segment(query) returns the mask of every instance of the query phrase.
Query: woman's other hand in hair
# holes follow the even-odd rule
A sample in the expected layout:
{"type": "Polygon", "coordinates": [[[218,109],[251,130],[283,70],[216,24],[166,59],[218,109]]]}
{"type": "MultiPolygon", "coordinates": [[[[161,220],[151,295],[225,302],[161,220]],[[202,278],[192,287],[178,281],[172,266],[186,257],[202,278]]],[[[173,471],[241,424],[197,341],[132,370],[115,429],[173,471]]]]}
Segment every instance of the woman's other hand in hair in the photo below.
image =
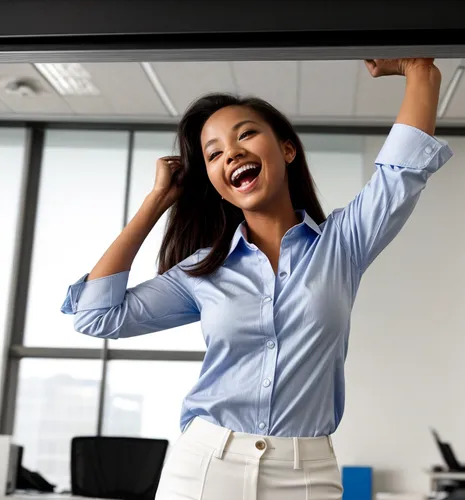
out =
{"type": "Polygon", "coordinates": [[[156,174],[153,192],[159,198],[163,199],[163,202],[166,206],[168,208],[177,201],[182,192],[182,184],[184,171],[179,156],[167,156],[158,159],[156,165],[156,174]]]}

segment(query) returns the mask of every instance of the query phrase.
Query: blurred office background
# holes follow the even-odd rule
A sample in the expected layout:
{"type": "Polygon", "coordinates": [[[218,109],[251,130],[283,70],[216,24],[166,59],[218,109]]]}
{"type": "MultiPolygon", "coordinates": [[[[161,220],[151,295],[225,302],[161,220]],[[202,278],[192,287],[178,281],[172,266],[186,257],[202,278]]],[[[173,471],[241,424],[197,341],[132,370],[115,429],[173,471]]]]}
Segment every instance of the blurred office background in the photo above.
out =
{"type": "MultiPolygon", "coordinates": [[[[326,212],[347,204],[371,177],[376,156],[399,109],[404,89],[403,78],[371,79],[361,61],[277,62],[102,63],[61,65],[0,64],[0,301],[1,383],[3,388],[2,433],[12,432],[16,442],[25,446],[23,464],[63,488],[69,488],[69,442],[74,435],[93,434],[168,438],[172,444],[178,436],[181,401],[199,375],[204,344],[198,324],[132,339],[105,342],[74,332],[71,317],[59,313],[68,286],[89,271],[138,208],[153,184],[156,158],[172,153],[176,121],[190,102],[204,92],[221,91],[255,94],[269,100],[292,119],[299,129],[326,212]]],[[[460,81],[461,60],[438,60],[443,76],[442,105],[439,122],[456,156],[432,178],[406,228],[370,268],[364,278],[355,307],[347,368],[347,411],[334,440],[341,465],[367,465],[375,468],[375,488],[380,491],[428,491],[428,479],[424,471],[442,460],[428,428],[435,427],[465,461],[465,372],[463,368],[465,309],[465,238],[463,219],[465,212],[465,83],[460,81]]],[[[163,232],[164,218],[149,236],[136,259],[130,277],[130,286],[155,275],[157,254],[163,232]]]]}

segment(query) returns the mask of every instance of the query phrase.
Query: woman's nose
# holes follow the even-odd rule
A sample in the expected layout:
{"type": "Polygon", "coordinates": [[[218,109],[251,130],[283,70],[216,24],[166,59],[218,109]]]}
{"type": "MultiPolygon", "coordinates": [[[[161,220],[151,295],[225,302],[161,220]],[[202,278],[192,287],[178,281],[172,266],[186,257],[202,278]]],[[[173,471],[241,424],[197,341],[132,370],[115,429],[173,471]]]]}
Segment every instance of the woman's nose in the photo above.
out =
{"type": "Polygon", "coordinates": [[[233,150],[228,151],[227,159],[227,163],[229,164],[234,161],[236,160],[244,157],[244,153],[242,150],[234,149],[235,150],[231,149],[233,150]]]}

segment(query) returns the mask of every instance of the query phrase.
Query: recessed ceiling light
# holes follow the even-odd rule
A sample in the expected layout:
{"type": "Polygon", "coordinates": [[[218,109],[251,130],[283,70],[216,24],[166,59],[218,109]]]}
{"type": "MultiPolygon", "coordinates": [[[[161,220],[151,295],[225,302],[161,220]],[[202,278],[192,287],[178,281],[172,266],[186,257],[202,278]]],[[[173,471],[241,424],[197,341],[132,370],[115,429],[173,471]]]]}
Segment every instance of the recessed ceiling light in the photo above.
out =
{"type": "Polygon", "coordinates": [[[60,95],[67,96],[92,96],[99,95],[100,91],[92,81],[90,73],[79,63],[38,63],[34,65],[60,95]]]}

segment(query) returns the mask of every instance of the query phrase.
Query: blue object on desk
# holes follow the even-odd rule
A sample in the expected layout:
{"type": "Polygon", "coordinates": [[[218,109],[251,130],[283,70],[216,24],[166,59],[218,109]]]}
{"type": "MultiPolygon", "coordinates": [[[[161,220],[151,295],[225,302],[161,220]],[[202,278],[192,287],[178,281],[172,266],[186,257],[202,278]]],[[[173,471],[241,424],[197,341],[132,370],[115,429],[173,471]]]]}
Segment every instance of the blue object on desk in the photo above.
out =
{"type": "Polygon", "coordinates": [[[344,466],[341,471],[342,483],[344,490],[342,500],[372,500],[372,467],[356,466],[344,466]]]}

